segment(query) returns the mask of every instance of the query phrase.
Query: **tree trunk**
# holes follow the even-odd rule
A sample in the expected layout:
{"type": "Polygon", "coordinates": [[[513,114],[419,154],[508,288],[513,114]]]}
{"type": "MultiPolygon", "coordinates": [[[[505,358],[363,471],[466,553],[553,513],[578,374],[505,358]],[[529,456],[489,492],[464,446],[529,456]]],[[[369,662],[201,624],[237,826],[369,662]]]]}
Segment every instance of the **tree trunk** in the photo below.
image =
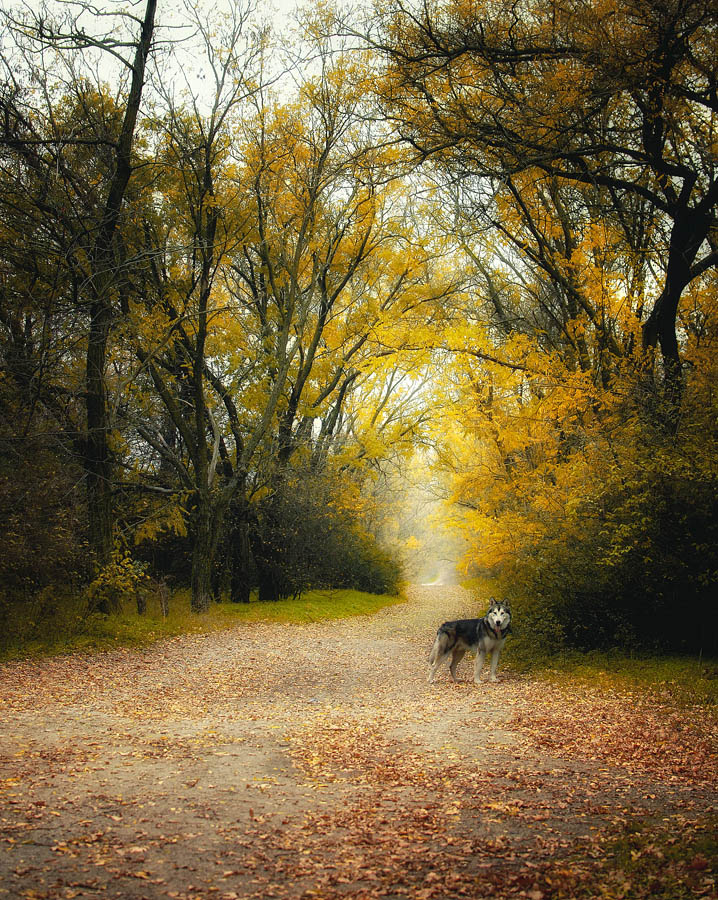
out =
{"type": "Polygon", "coordinates": [[[663,392],[664,406],[662,410],[663,423],[668,431],[674,432],[678,424],[683,394],[683,374],[679,348],[676,332],[676,320],[678,305],[683,288],[668,280],[650,315],[643,326],[642,335],[644,349],[651,350],[655,349],[656,345],[660,347],[664,378],[663,383],[663,392]]]}
{"type": "Polygon", "coordinates": [[[112,470],[112,461],[108,438],[110,424],[108,415],[105,378],[105,363],[112,311],[103,303],[92,304],[90,327],[86,360],[86,391],[87,435],[85,443],[83,464],[85,469],[88,509],[89,541],[95,565],[100,569],[110,562],[113,545],[112,470]]]}
{"type": "Polygon", "coordinates": [[[257,525],[251,532],[250,537],[253,555],[256,566],[259,592],[258,598],[260,602],[274,602],[279,600],[281,595],[278,574],[278,567],[269,542],[265,541],[257,525]]]}
{"type": "Polygon", "coordinates": [[[676,214],[671,235],[665,285],[643,327],[642,336],[644,349],[653,349],[659,344],[664,371],[665,424],[670,431],[675,431],[678,424],[683,394],[683,372],[676,330],[677,317],[680,300],[683,292],[692,279],[691,268],[710,227],[710,219],[696,210],[687,208],[676,214]]]}
{"type": "Polygon", "coordinates": [[[216,602],[222,602],[223,598],[231,594],[232,567],[232,560],[226,540],[220,540],[215,551],[215,563],[213,568],[212,587],[212,591],[213,597],[216,602]]]}
{"type": "Polygon", "coordinates": [[[277,602],[280,598],[280,593],[275,574],[275,566],[268,564],[263,560],[257,560],[258,578],[259,587],[258,598],[260,602],[277,602]]]}
{"type": "Polygon", "coordinates": [[[212,578],[216,546],[216,530],[213,526],[213,517],[211,513],[209,497],[197,497],[197,506],[194,512],[192,526],[193,545],[191,577],[191,608],[193,612],[204,612],[209,609],[212,598],[212,578]]]}
{"type": "Polygon", "coordinates": [[[113,252],[113,245],[125,196],[132,172],[131,157],[135,129],[144,83],[146,64],[150,54],[157,0],[147,0],[142,27],[133,62],[130,90],[115,153],[114,168],[102,217],[91,255],[93,277],[92,282],[93,300],[90,306],[91,317],[86,358],[86,390],[87,434],[84,450],[88,500],[89,538],[96,565],[100,568],[109,562],[113,546],[112,465],[109,437],[110,426],[105,377],[108,342],[112,319],[111,290],[116,268],[113,252]]]}
{"type": "Polygon", "coordinates": [[[257,582],[259,586],[259,603],[273,603],[282,597],[282,585],[281,568],[273,542],[277,536],[273,536],[272,520],[267,517],[263,523],[257,521],[249,532],[249,538],[252,554],[257,571],[257,582]]]}
{"type": "Polygon", "coordinates": [[[232,603],[249,603],[250,599],[251,551],[249,539],[249,522],[240,520],[236,524],[230,538],[230,551],[232,559],[232,570],[230,595],[232,603]]]}

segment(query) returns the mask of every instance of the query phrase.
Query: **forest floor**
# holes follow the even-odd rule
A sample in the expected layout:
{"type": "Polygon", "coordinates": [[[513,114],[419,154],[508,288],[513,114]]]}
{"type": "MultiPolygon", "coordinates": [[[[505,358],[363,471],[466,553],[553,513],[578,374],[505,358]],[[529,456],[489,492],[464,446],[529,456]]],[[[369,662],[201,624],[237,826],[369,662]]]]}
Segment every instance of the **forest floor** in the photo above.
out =
{"type": "Polygon", "coordinates": [[[177,898],[352,898],[611,897],[645,896],[635,881],[655,879],[653,896],[715,896],[715,858],[712,853],[718,761],[714,711],[680,706],[657,694],[629,693],[557,679],[539,679],[500,668],[500,683],[472,686],[470,660],[458,667],[463,683],[453,686],[445,670],[429,686],[427,656],[437,625],[446,618],[475,613],[468,593],[459,587],[410,588],[408,602],[366,617],[307,625],[250,624],[228,631],[175,638],[142,650],[122,650],[10,663],[0,669],[0,898],[177,898]]]}

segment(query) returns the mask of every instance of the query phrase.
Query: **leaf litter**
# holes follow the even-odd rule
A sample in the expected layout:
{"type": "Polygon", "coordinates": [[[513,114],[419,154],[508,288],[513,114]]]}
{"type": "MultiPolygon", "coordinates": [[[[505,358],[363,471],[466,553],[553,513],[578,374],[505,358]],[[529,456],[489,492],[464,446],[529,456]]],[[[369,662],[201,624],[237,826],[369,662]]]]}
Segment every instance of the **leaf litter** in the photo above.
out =
{"type": "Polygon", "coordinates": [[[223,898],[429,898],[639,896],[630,867],[642,866],[642,878],[675,888],[675,897],[715,895],[715,856],[704,840],[714,809],[717,761],[715,720],[710,710],[681,708],[641,696],[537,680],[504,671],[498,685],[451,684],[445,677],[427,686],[426,656],[438,621],[467,612],[468,595],[459,588],[412,588],[408,603],[359,620],[298,626],[252,624],[229,632],[176,638],[142,651],[121,650],[10,664],[2,668],[0,768],[0,898],[223,898]],[[662,840],[635,842],[638,826],[665,832],[662,840]],[[672,860],[673,845],[686,851],[672,860]]]}

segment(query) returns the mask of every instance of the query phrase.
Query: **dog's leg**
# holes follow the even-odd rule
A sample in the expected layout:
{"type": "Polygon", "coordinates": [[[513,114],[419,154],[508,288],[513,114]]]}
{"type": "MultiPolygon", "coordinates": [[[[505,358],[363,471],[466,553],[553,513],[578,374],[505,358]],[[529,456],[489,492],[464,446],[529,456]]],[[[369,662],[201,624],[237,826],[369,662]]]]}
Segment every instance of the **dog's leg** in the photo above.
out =
{"type": "Polygon", "coordinates": [[[448,657],[449,653],[446,647],[446,638],[439,632],[432,648],[429,658],[430,670],[429,679],[429,683],[433,683],[436,673],[448,657]]]}
{"type": "Polygon", "coordinates": [[[497,672],[498,664],[501,650],[498,646],[492,651],[492,655],[490,669],[490,676],[489,681],[493,683],[497,682],[497,672]]]}
{"type": "Polygon", "coordinates": [[[449,667],[452,680],[456,683],[458,683],[458,679],[456,677],[456,668],[459,663],[465,654],[466,650],[458,647],[452,651],[452,659],[449,667]]]}
{"type": "Polygon", "coordinates": [[[437,659],[436,657],[431,665],[429,679],[429,683],[433,683],[435,678],[436,673],[446,658],[446,655],[440,654],[437,659]]]}
{"type": "Polygon", "coordinates": [[[486,650],[478,649],[476,657],[474,667],[474,683],[479,685],[480,681],[480,675],[485,661],[486,655],[486,650]]]}

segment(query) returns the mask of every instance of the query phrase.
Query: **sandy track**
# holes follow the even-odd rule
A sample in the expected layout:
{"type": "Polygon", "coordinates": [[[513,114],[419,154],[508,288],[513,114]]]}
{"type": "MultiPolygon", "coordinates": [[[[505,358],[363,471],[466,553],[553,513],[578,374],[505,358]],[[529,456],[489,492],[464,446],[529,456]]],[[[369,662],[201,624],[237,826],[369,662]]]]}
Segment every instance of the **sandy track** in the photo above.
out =
{"type": "MultiPolygon", "coordinates": [[[[143,651],[117,651],[6,665],[0,672],[0,787],[0,898],[132,898],[369,897],[416,898],[503,895],[544,896],[533,877],[538,867],[591,840],[598,828],[630,811],[703,810],[709,802],[711,773],[691,779],[681,772],[677,749],[675,777],[666,775],[665,759],[639,766],[617,746],[611,753],[592,753],[590,743],[564,741],[573,721],[556,730],[550,716],[569,710],[558,693],[507,672],[498,684],[472,687],[470,660],[459,668],[467,682],[454,687],[444,673],[429,687],[426,658],[437,625],[445,618],[476,612],[461,587],[413,587],[409,602],[366,618],[307,626],[249,625],[232,631],[173,639],[143,651]]],[[[617,714],[626,709],[625,698],[597,698],[617,714]]]]}

